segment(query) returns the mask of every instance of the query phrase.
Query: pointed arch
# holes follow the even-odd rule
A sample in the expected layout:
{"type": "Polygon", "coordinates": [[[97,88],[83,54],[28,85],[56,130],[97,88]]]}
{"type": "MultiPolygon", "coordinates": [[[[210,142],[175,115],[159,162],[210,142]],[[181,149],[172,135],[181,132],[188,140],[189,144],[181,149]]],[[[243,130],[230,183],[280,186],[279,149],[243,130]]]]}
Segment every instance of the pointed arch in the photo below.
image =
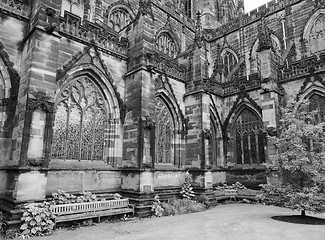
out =
{"type": "Polygon", "coordinates": [[[325,49],[325,9],[321,8],[323,9],[318,9],[309,19],[305,26],[303,33],[303,40],[306,41],[308,54],[316,54],[325,49]]]}
{"type": "Polygon", "coordinates": [[[52,159],[74,160],[103,161],[111,165],[116,164],[117,152],[118,147],[122,144],[121,139],[120,106],[117,94],[111,82],[102,71],[92,64],[83,64],[73,68],[68,71],[63,78],[58,81],[58,88],[55,95],[55,118],[53,130],[52,153],[51,152],[52,159]]]}
{"type": "Polygon", "coordinates": [[[178,104],[169,82],[167,76],[163,75],[159,75],[156,81],[156,90],[153,111],[154,115],[155,127],[155,163],[159,165],[168,164],[182,166],[182,154],[181,152],[183,143],[185,124],[184,116],[178,104]]]}
{"type": "Polygon", "coordinates": [[[8,54],[5,50],[5,48],[4,44],[0,41],[0,99],[16,99],[18,95],[19,83],[20,79],[19,75],[15,69],[13,68],[14,64],[10,61],[10,58],[8,54]]]}
{"type": "Polygon", "coordinates": [[[130,6],[122,1],[118,1],[118,2],[111,4],[107,9],[105,14],[104,15],[104,23],[105,23],[113,29],[118,32],[122,31],[127,26],[132,23],[135,18],[135,15],[130,6]]]}
{"type": "Polygon", "coordinates": [[[221,121],[219,114],[213,102],[210,105],[210,120],[211,128],[210,126],[211,132],[211,136],[209,139],[209,157],[211,164],[215,167],[219,167],[224,165],[223,152],[223,137],[221,121]]]}
{"type": "Polygon", "coordinates": [[[314,81],[314,83],[299,94],[297,95],[298,103],[298,107],[303,100],[308,100],[309,102],[309,109],[311,113],[312,111],[315,118],[315,123],[325,122],[325,89],[324,85],[319,82],[315,83],[314,81]]]}
{"type": "Polygon", "coordinates": [[[265,162],[265,156],[266,136],[263,130],[263,119],[261,113],[262,112],[258,105],[248,96],[243,95],[238,97],[237,101],[231,110],[224,124],[226,137],[227,137],[228,141],[225,146],[226,155],[228,163],[235,164],[244,164],[253,165],[263,163],[265,162]]]}
{"type": "Polygon", "coordinates": [[[225,47],[221,53],[221,57],[223,66],[223,82],[228,81],[232,80],[227,78],[233,70],[235,68],[239,61],[238,55],[231,49],[227,47],[226,49],[225,47]]]}
{"type": "MultiPolygon", "coordinates": [[[[259,64],[257,54],[257,52],[259,44],[259,38],[257,38],[253,46],[252,47],[250,54],[250,72],[253,73],[259,72],[259,64]]],[[[279,56],[281,56],[282,45],[279,39],[273,34],[271,34],[272,48],[273,51],[279,56]]]]}
{"type": "Polygon", "coordinates": [[[263,131],[263,124],[262,117],[252,108],[246,104],[242,104],[234,116],[233,121],[231,125],[230,136],[230,141],[233,147],[233,159],[235,164],[250,165],[260,164],[265,162],[265,155],[266,137],[263,131]]]}

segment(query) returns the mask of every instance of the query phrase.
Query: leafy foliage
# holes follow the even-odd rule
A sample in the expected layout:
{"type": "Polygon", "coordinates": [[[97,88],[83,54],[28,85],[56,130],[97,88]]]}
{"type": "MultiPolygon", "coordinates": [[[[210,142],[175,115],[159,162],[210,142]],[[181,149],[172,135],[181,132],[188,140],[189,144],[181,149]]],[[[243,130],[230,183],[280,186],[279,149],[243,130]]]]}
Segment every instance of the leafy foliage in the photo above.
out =
{"type": "Polygon", "coordinates": [[[22,236],[42,236],[51,234],[54,228],[55,222],[55,215],[51,212],[50,208],[51,204],[48,202],[44,202],[42,203],[35,203],[29,204],[25,206],[25,210],[21,219],[23,222],[22,227],[21,225],[20,230],[22,230],[22,236]]]}
{"type": "Polygon", "coordinates": [[[98,200],[96,195],[91,193],[91,192],[82,191],[78,196],[72,194],[66,193],[66,192],[62,190],[58,190],[58,192],[56,193],[52,193],[52,203],[55,204],[60,204],[79,203],[86,202],[97,201],[98,200]]]}
{"type": "Polygon", "coordinates": [[[151,209],[154,214],[156,217],[160,217],[163,216],[164,208],[163,210],[162,205],[161,203],[158,195],[157,194],[154,198],[154,201],[151,209]]]}
{"type": "Polygon", "coordinates": [[[185,181],[182,187],[182,191],[181,189],[180,194],[184,197],[182,198],[191,199],[195,197],[195,192],[194,194],[193,187],[191,185],[191,179],[187,171],[185,178],[185,181]]]}
{"type": "Polygon", "coordinates": [[[267,198],[272,202],[283,202],[285,207],[297,210],[301,210],[303,215],[307,211],[316,212],[320,212],[325,204],[324,185],[324,181],[325,161],[325,122],[320,123],[315,119],[314,114],[309,108],[309,103],[305,101],[298,106],[293,102],[289,102],[286,107],[281,108],[280,131],[280,136],[268,137],[275,146],[277,150],[276,158],[274,162],[268,165],[269,170],[277,170],[281,179],[281,184],[272,184],[263,186],[267,198]]]}
{"type": "Polygon", "coordinates": [[[203,204],[187,198],[183,198],[185,199],[171,199],[166,203],[162,203],[163,213],[164,216],[175,215],[191,213],[203,211],[205,210],[205,208],[204,204],[203,204]]]}

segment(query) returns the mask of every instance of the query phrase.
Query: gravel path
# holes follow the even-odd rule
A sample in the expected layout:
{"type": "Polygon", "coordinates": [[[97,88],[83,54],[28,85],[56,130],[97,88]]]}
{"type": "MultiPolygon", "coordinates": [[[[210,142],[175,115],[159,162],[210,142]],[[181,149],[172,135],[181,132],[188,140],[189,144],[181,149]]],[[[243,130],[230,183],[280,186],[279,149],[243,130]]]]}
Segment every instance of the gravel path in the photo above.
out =
{"type": "MultiPolygon", "coordinates": [[[[137,219],[132,221],[113,223],[102,223],[89,227],[83,227],[73,230],[66,230],[64,229],[56,230],[52,236],[31,239],[35,240],[107,240],[192,240],[204,240],[208,239],[219,240],[317,240],[325,240],[325,226],[301,225],[276,221],[271,219],[271,216],[300,214],[298,212],[294,212],[287,209],[260,205],[229,204],[231,205],[221,205],[208,211],[192,214],[158,218],[137,219]]],[[[325,218],[325,214],[315,216],[325,218]]]]}

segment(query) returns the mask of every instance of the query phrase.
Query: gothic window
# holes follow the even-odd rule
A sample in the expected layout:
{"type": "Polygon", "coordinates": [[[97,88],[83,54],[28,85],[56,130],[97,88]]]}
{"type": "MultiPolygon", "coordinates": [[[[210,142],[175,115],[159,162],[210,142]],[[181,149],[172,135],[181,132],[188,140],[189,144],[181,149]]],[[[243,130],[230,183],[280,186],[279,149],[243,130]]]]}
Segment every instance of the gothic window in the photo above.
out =
{"type": "Polygon", "coordinates": [[[129,24],[132,20],[132,18],[128,11],[123,8],[115,8],[115,9],[111,11],[108,17],[108,25],[113,29],[116,31],[120,31],[121,30],[129,24]]]}
{"type": "MultiPolygon", "coordinates": [[[[215,120],[211,118],[211,136],[209,139],[209,159],[211,164],[217,167],[218,163],[217,159],[221,157],[220,152],[220,140],[219,142],[218,137],[217,128],[215,124],[214,124],[216,120],[215,120]]],[[[219,163],[220,165],[220,162],[219,163]]]]}
{"type": "Polygon", "coordinates": [[[184,6],[186,17],[187,15],[190,19],[192,16],[192,0],[185,0],[184,6]]]}
{"type": "Polygon", "coordinates": [[[76,15],[80,16],[82,18],[84,14],[84,1],[82,0],[64,0],[62,1],[61,10],[61,16],[64,16],[64,12],[67,11],[76,15]]]}
{"type": "Polygon", "coordinates": [[[310,112],[312,112],[314,116],[315,122],[317,124],[323,122],[325,122],[325,98],[322,96],[315,94],[309,99],[310,104],[309,107],[310,112]]]}
{"type": "Polygon", "coordinates": [[[174,164],[174,159],[173,155],[174,149],[173,143],[174,139],[174,125],[172,117],[170,112],[166,104],[160,99],[156,97],[155,104],[155,120],[156,124],[155,133],[156,138],[155,143],[156,149],[155,153],[156,163],[161,164],[174,164]]]}
{"type": "Polygon", "coordinates": [[[305,38],[308,42],[309,48],[309,52],[312,53],[317,53],[325,49],[325,14],[323,13],[321,14],[318,15],[318,16],[312,23],[309,27],[309,29],[308,36],[305,36],[305,38]]]}
{"type": "MultiPolygon", "coordinates": [[[[223,63],[224,77],[227,78],[227,77],[232,71],[234,69],[238,62],[236,56],[232,53],[230,51],[226,51],[224,55],[223,56],[223,63]]],[[[229,78],[228,80],[230,80],[229,78]]]]}
{"type": "Polygon", "coordinates": [[[156,48],[160,51],[172,58],[175,58],[177,54],[177,48],[175,43],[173,39],[168,33],[164,32],[157,37],[156,42],[156,48]]]}
{"type": "Polygon", "coordinates": [[[9,98],[10,94],[11,83],[9,78],[10,78],[9,74],[6,66],[0,57],[0,99],[5,98],[9,98]]]}
{"type": "Polygon", "coordinates": [[[104,101],[104,97],[96,85],[87,77],[82,77],[73,81],[60,92],[56,110],[55,121],[53,129],[52,158],[58,159],[81,160],[104,160],[109,156],[105,156],[107,149],[104,133],[106,131],[108,124],[108,113],[104,101]]]}
{"type": "Polygon", "coordinates": [[[235,143],[237,164],[257,164],[265,162],[265,154],[264,149],[266,142],[265,134],[262,131],[262,122],[252,111],[248,109],[244,109],[238,117],[235,123],[234,135],[235,143]]]}

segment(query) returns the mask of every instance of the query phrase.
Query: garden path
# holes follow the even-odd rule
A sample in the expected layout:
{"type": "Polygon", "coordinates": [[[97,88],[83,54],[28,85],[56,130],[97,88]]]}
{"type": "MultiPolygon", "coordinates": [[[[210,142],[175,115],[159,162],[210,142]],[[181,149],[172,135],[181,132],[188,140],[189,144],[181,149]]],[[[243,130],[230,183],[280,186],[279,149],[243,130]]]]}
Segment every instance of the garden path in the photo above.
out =
{"type": "MultiPolygon", "coordinates": [[[[53,235],[39,238],[30,238],[34,240],[136,240],[204,240],[208,239],[223,240],[305,240],[325,240],[325,226],[301,225],[276,221],[270,218],[273,216],[282,215],[289,215],[300,214],[290,210],[271,206],[239,204],[229,204],[227,205],[220,205],[208,211],[198,213],[158,218],[154,218],[136,219],[131,221],[112,223],[101,223],[94,226],[78,228],[74,230],[59,229],[55,231],[53,235]]],[[[314,216],[325,218],[325,214],[314,216]]]]}

